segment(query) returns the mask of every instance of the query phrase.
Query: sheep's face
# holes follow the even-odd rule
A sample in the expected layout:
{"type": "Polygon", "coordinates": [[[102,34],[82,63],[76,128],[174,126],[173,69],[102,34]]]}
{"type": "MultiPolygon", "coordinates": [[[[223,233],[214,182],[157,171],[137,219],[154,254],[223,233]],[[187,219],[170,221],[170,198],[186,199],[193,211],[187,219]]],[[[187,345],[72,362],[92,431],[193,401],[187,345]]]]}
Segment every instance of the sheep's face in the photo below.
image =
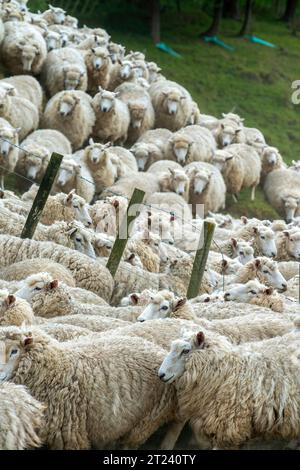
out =
{"type": "Polygon", "coordinates": [[[40,147],[33,145],[28,144],[28,145],[23,147],[24,151],[25,151],[24,160],[25,167],[27,168],[27,177],[35,181],[38,175],[43,169],[45,163],[49,161],[50,157],[50,153],[48,149],[44,147],[40,147]]]}
{"type": "Polygon", "coordinates": [[[236,249],[236,253],[238,261],[243,265],[244,265],[250,261],[254,258],[254,251],[253,247],[249,245],[249,243],[241,241],[237,243],[236,249]]]}
{"type": "Polygon", "coordinates": [[[279,153],[277,149],[273,147],[268,147],[263,150],[262,159],[263,163],[265,163],[271,167],[274,167],[279,161],[279,153]]]}
{"type": "Polygon", "coordinates": [[[59,48],[62,47],[62,38],[60,34],[54,32],[50,32],[46,35],[45,39],[48,52],[59,48]]]}
{"type": "Polygon", "coordinates": [[[280,291],[287,291],[287,284],[285,279],[278,269],[277,263],[267,258],[258,258],[256,261],[257,268],[261,276],[261,279],[264,284],[271,286],[280,291]]]}
{"type": "Polygon", "coordinates": [[[80,222],[86,227],[91,227],[92,225],[92,220],[89,214],[88,207],[88,205],[85,200],[81,197],[74,193],[74,189],[66,196],[65,201],[65,205],[72,208],[74,212],[74,219],[79,221],[80,222]]]}
{"type": "Polygon", "coordinates": [[[166,356],[161,365],[158,372],[158,375],[161,380],[166,383],[171,383],[182,376],[185,370],[186,361],[193,351],[204,348],[205,341],[205,337],[203,332],[199,332],[190,339],[182,339],[176,340],[172,342],[170,352],[166,356]]]}
{"type": "Polygon", "coordinates": [[[197,195],[199,195],[203,193],[206,189],[210,181],[211,176],[211,172],[201,171],[196,171],[193,177],[193,192],[197,195]]]}
{"type": "Polygon", "coordinates": [[[74,244],[74,249],[94,259],[96,259],[96,255],[93,247],[91,242],[91,238],[89,234],[84,230],[80,228],[73,228],[69,231],[70,237],[74,244]]]}
{"type": "MultiPolygon", "coordinates": [[[[69,35],[65,32],[60,32],[61,42],[61,47],[66,47],[69,43],[69,35]]],[[[73,35],[73,41],[76,45],[77,44],[81,41],[77,41],[75,37],[74,36],[76,35],[73,35]]]]}
{"type": "Polygon", "coordinates": [[[23,285],[15,294],[16,296],[24,299],[30,303],[33,297],[39,293],[47,287],[52,280],[51,274],[45,273],[39,273],[28,277],[24,282],[23,280],[23,285]]]}
{"type": "Polygon", "coordinates": [[[74,95],[68,94],[65,93],[61,98],[58,105],[58,111],[62,119],[72,115],[74,112],[76,108],[76,106],[80,103],[80,99],[74,95]]]}
{"type": "Polygon", "coordinates": [[[79,167],[81,166],[72,160],[68,160],[70,161],[63,161],[60,167],[56,181],[56,183],[61,189],[63,188],[70,183],[79,172],[81,167],[79,167]]]}
{"type": "Polygon", "coordinates": [[[13,148],[13,143],[16,142],[17,134],[17,130],[16,130],[9,128],[3,128],[1,129],[0,130],[0,156],[6,158],[7,158],[10,152],[13,148]]]}
{"type": "Polygon", "coordinates": [[[281,198],[283,206],[285,213],[285,218],[287,223],[291,223],[293,220],[298,209],[300,202],[300,198],[295,196],[287,196],[281,198]]]}
{"type": "Polygon", "coordinates": [[[118,94],[118,93],[106,91],[107,90],[101,90],[94,98],[94,102],[96,105],[95,107],[100,109],[100,111],[105,113],[109,112],[114,109],[115,105],[116,98],[118,94]]]}
{"type": "Polygon", "coordinates": [[[67,90],[75,90],[79,88],[82,84],[85,77],[85,72],[81,70],[81,68],[75,65],[73,65],[69,67],[64,67],[63,74],[64,72],[64,89],[67,90]]]}
{"type": "Polygon", "coordinates": [[[129,108],[131,119],[131,126],[136,129],[137,129],[141,128],[146,112],[147,109],[145,105],[135,103],[137,104],[129,104],[129,108]]]}
{"type": "Polygon", "coordinates": [[[253,281],[249,281],[245,284],[238,284],[225,292],[224,295],[224,301],[231,301],[248,302],[252,299],[256,297],[265,290],[265,286],[261,284],[258,281],[254,280],[253,281]]]}
{"type": "Polygon", "coordinates": [[[65,13],[66,13],[63,9],[54,7],[49,5],[50,10],[52,14],[52,18],[53,24],[64,24],[66,16],[65,13]]]}
{"type": "Polygon", "coordinates": [[[5,289],[1,290],[0,291],[0,316],[3,316],[7,310],[12,304],[13,306],[17,298],[13,295],[9,294],[9,292],[5,289]]]}
{"type": "MultiPolygon", "coordinates": [[[[159,318],[163,319],[168,317],[172,311],[173,306],[173,302],[169,299],[165,298],[164,295],[159,293],[159,294],[150,297],[150,302],[141,314],[137,319],[138,321],[143,322],[148,320],[159,319],[159,318]]],[[[170,297],[170,295],[167,296],[170,297]]]]}
{"type": "Polygon", "coordinates": [[[101,233],[96,233],[94,236],[94,246],[97,256],[109,256],[114,243],[114,238],[112,237],[106,236],[105,234],[101,233]]]}
{"type": "Polygon", "coordinates": [[[283,232],[286,238],[286,247],[288,254],[297,260],[300,261],[300,231],[296,229],[292,230],[286,230],[283,232]]]}
{"type": "Polygon", "coordinates": [[[23,46],[22,45],[21,58],[22,64],[24,72],[30,72],[32,69],[33,64],[35,60],[40,54],[39,50],[37,46],[33,44],[27,44],[23,46]]]}
{"type": "Polygon", "coordinates": [[[6,338],[0,340],[0,381],[2,382],[10,380],[19,363],[20,357],[23,351],[28,348],[32,341],[32,337],[20,334],[16,335],[11,335],[10,338],[8,333],[6,338]]]}
{"type": "Polygon", "coordinates": [[[186,192],[188,188],[189,180],[189,179],[183,170],[176,169],[174,170],[170,169],[171,177],[171,186],[173,191],[177,194],[183,196],[186,192]]]}
{"type": "Polygon", "coordinates": [[[275,235],[272,229],[267,228],[263,227],[258,227],[260,228],[255,227],[253,230],[256,237],[257,244],[259,248],[259,249],[264,256],[271,257],[275,257],[277,254],[277,249],[275,239],[275,235]]]}
{"type": "Polygon", "coordinates": [[[108,49],[111,61],[113,64],[117,63],[118,60],[122,60],[124,56],[125,52],[125,48],[119,44],[111,43],[108,45],[108,49]]]}
{"type": "Polygon", "coordinates": [[[128,80],[126,79],[130,78],[133,73],[133,63],[129,61],[122,61],[120,69],[120,77],[124,80],[128,80]]]}
{"type": "Polygon", "coordinates": [[[237,128],[237,127],[231,124],[223,123],[221,123],[219,136],[220,142],[222,147],[225,147],[235,142],[236,140],[237,135],[241,132],[241,128],[237,128]]]}
{"type": "Polygon", "coordinates": [[[136,159],[139,172],[140,171],[144,171],[146,167],[148,161],[150,157],[151,151],[151,147],[149,144],[143,143],[136,143],[131,149],[131,151],[134,155],[136,159]]]}
{"type": "Polygon", "coordinates": [[[165,95],[164,103],[164,107],[165,111],[167,114],[175,116],[180,108],[181,104],[185,99],[186,101],[186,97],[182,95],[181,94],[178,90],[173,90],[168,92],[163,92],[164,97],[165,95]]]}
{"type": "Polygon", "coordinates": [[[134,63],[134,74],[136,78],[140,78],[145,77],[146,71],[146,66],[144,62],[144,61],[139,60],[135,60],[134,63]]]}
{"type": "Polygon", "coordinates": [[[183,166],[188,158],[191,148],[193,144],[190,140],[183,136],[175,136],[175,138],[171,139],[172,151],[175,157],[177,162],[183,166]]]}
{"type": "Polygon", "coordinates": [[[110,59],[108,54],[103,48],[97,47],[98,48],[93,48],[91,49],[92,53],[91,62],[94,69],[95,70],[100,70],[104,68],[108,65],[110,59]]]}

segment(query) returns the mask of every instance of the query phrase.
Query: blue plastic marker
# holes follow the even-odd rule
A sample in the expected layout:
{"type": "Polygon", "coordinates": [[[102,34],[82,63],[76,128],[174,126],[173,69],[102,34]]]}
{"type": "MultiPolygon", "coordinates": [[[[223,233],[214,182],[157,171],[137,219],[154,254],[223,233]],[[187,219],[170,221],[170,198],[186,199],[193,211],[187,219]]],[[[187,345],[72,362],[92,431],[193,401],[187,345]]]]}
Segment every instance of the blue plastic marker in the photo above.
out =
{"type": "Polygon", "coordinates": [[[172,48],[163,42],[160,42],[155,45],[158,49],[159,49],[173,56],[174,57],[180,58],[182,57],[179,53],[175,52],[172,48]]]}
{"type": "Polygon", "coordinates": [[[203,40],[206,42],[210,42],[226,49],[230,51],[234,51],[235,49],[235,48],[225,43],[216,36],[203,36],[203,40]]]}
{"type": "Polygon", "coordinates": [[[257,37],[253,35],[246,35],[244,36],[247,40],[248,38],[251,42],[263,45],[274,48],[278,47],[277,46],[269,42],[257,37]]]}

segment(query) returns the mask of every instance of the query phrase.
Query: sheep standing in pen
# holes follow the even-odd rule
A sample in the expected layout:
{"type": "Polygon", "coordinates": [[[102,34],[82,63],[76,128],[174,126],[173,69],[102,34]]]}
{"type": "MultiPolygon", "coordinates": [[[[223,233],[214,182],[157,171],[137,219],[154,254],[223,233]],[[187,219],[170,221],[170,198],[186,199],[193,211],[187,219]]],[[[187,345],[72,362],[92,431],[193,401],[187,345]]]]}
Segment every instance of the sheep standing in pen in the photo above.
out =
{"type": "Polygon", "coordinates": [[[288,223],[292,221],[294,217],[300,215],[300,174],[290,169],[278,169],[269,173],[266,178],[264,186],[264,191],[269,202],[278,212],[279,214],[283,216],[288,223]]]}
{"type": "Polygon", "coordinates": [[[67,194],[63,193],[58,193],[54,196],[49,196],[48,198],[41,217],[41,223],[47,225],[51,225],[57,221],[64,220],[62,221],[71,222],[77,220],[87,227],[91,227],[92,223],[92,220],[89,214],[88,205],[84,198],[75,193],[74,189],[67,194]]]}
{"type": "Polygon", "coordinates": [[[255,259],[250,261],[243,266],[239,268],[236,274],[232,279],[232,283],[245,283],[252,279],[257,278],[260,282],[273,287],[280,291],[287,291],[287,283],[285,279],[279,270],[276,262],[266,257],[259,257],[255,259]]]}
{"type": "Polygon", "coordinates": [[[91,105],[92,99],[89,95],[81,91],[74,90],[72,91],[62,91],[53,96],[48,102],[46,106],[42,120],[42,127],[45,128],[55,129],[63,133],[68,138],[71,143],[73,150],[77,150],[81,147],[91,134],[95,121],[95,115],[91,105]]]}
{"type": "Polygon", "coordinates": [[[174,341],[159,370],[159,377],[167,384],[174,383],[176,388],[180,415],[182,419],[191,419],[193,431],[200,437],[204,435],[217,448],[238,447],[253,437],[280,437],[284,439],[299,439],[299,420],[297,411],[299,407],[299,334],[289,333],[290,340],[286,345],[285,336],[276,339],[276,346],[272,347],[273,339],[261,341],[261,350],[256,352],[256,343],[252,343],[251,350],[248,345],[233,346],[222,336],[217,337],[202,328],[198,333],[174,341]],[[230,386],[227,379],[230,375],[230,386]],[[286,346],[280,347],[281,342],[286,346]]]}
{"type": "Polygon", "coordinates": [[[106,90],[109,83],[110,77],[111,72],[113,67],[112,64],[110,54],[107,48],[101,47],[95,47],[87,51],[84,55],[85,63],[87,68],[88,80],[88,92],[93,95],[98,92],[98,87],[102,87],[106,90]]]}
{"type": "Polygon", "coordinates": [[[147,131],[141,135],[141,136],[134,145],[130,149],[136,158],[139,171],[144,171],[148,169],[151,165],[157,161],[162,160],[166,158],[165,150],[167,141],[172,135],[171,131],[167,129],[160,128],[147,131]]]}
{"type": "Polygon", "coordinates": [[[2,118],[0,118],[0,189],[4,190],[4,176],[6,173],[6,169],[9,173],[14,170],[17,164],[19,151],[18,147],[19,141],[19,129],[15,129],[9,122],[2,118]]]}
{"type": "Polygon", "coordinates": [[[93,97],[92,105],[95,115],[95,125],[93,129],[93,136],[103,142],[110,142],[122,145],[126,142],[128,134],[128,130],[130,123],[130,115],[127,104],[118,99],[118,93],[110,92],[99,87],[99,92],[93,97]]]}
{"type": "Polygon", "coordinates": [[[72,158],[72,156],[65,156],[60,166],[58,174],[54,184],[54,189],[61,192],[70,193],[74,189],[78,195],[84,198],[86,202],[90,203],[94,197],[95,191],[95,184],[92,176],[88,168],[83,161],[79,163],[72,158]]]}
{"type": "Polygon", "coordinates": [[[2,377],[15,383],[26,385],[36,399],[43,398],[47,407],[45,414],[45,425],[41,431],[41,438],[50,449],[77,449],[102,448],[121,439],[124,446],[137,447],[147,440],[162,424],[175,419],[176,406],[173,387],[167,387],[160,383],[155,372],[164,355],[164,350],[140,338],[123,337],[95,339],[89,344],[75,340],[67,344],[57,342],[37,328],[27,331],[7,328],[1,332],[1,348],[6,355],[14,347],[18,352],[18,359],[13,358],[9,363],[4,358],[0,372],[2,377]],[[69,404],[67,408],[63,390],[67,382],[70,389],[67,394],[69,404]],[[101,397],[112,397],[108,401],[101,397]],[[115,412],[111,413],[112,405],[115,412]],[[109,377],[109,382],[103,379],[109,377]]]}

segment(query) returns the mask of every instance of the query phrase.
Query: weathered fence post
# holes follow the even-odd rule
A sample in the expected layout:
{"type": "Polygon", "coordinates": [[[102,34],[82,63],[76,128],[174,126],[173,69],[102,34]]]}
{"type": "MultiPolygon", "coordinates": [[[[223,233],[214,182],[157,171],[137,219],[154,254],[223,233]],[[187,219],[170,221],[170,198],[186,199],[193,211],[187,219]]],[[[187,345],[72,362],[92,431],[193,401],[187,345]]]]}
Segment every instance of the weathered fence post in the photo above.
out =
{"type": "Polygon", "coordinates": [[[187,298],[189,299],[193,298],[197,296],[199,291],[204,273],[210,247],[212,240],[215,227],[215,224],[210,222],[204,221],[199,243],[200,247],[196,252],[193,265],[192,272],[187,292],[187,298]]]}
{"type": "Polygon", "coordinates": [[[34,234],[36,227],[38,223],[47,200],[53,184],[61,163],[63,156],[59,154],[54,152],[52,154],[44,176],[40,184],[39,189],[35,198],[28,216],[22,231],[21,238],[32,238],[34,234]]]}
{"type": "Polygon", "coordinates": [[[106,266],[110,272],[113,277],[114,277],[117,270],[120,262],[128,240],[128,228],[136,217],[137,213],[130,215],[130,209],[133,205],[142,203],[145,193],[143,190],[135,189],[129,202],[126,214],[123,220],[122,220],[120,228],[109,258],[106,266]],[[123,236],[120,239],[120,234],[123,236]]]}

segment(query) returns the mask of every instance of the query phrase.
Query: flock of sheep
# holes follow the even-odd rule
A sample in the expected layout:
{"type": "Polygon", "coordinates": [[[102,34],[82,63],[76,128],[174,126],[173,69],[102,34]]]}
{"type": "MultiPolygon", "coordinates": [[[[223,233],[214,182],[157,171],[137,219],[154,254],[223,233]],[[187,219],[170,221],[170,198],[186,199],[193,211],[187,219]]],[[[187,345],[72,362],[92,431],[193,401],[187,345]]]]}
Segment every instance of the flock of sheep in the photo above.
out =
{"type": "Polygon", "coordinates": [[[251,445],[252,440],[277,442],[286,447],[297,447],[300,436],[300,311],[299,300],[300,222],[300,163],[296,161],[288,168],[277,149],[268,145],[260,130],[246,127],[241,117],[230,112],[219,118],[202,114],[186,89],[164,77],[156,63],[147,62],[142,52],[126,52],[124,47],[111,41],[105,29],[78,28],[77,19],[52,6],[44,13],[32,14],[24,1],[0,0],[0,59],[8,77],[0,81],[0,449],[20,449],[44,447],[51,449],[140,448],[162,425],[168,425],[160,448],[173,450],[186,423],[190,426],[196,448],[236,448],[251,445]],[[227,192],[236,200],[242,188],[251,188],[251,200],[259,183],[283,220],[236,219],[223,213],[227,192]],[[54,186],[32,240],[19,237],[53,151],[64,155],[54,186]],[[105,267],[134,188],[142,189],[146,195],[131,229],[124,254],[114,279],[105,267]],[[215,223],[214,238],[197,298],[185,299],[204,218],[215,223]],[[34,183],[23,195],[5,189],[5,176],[13,171],[34,183]]]}

